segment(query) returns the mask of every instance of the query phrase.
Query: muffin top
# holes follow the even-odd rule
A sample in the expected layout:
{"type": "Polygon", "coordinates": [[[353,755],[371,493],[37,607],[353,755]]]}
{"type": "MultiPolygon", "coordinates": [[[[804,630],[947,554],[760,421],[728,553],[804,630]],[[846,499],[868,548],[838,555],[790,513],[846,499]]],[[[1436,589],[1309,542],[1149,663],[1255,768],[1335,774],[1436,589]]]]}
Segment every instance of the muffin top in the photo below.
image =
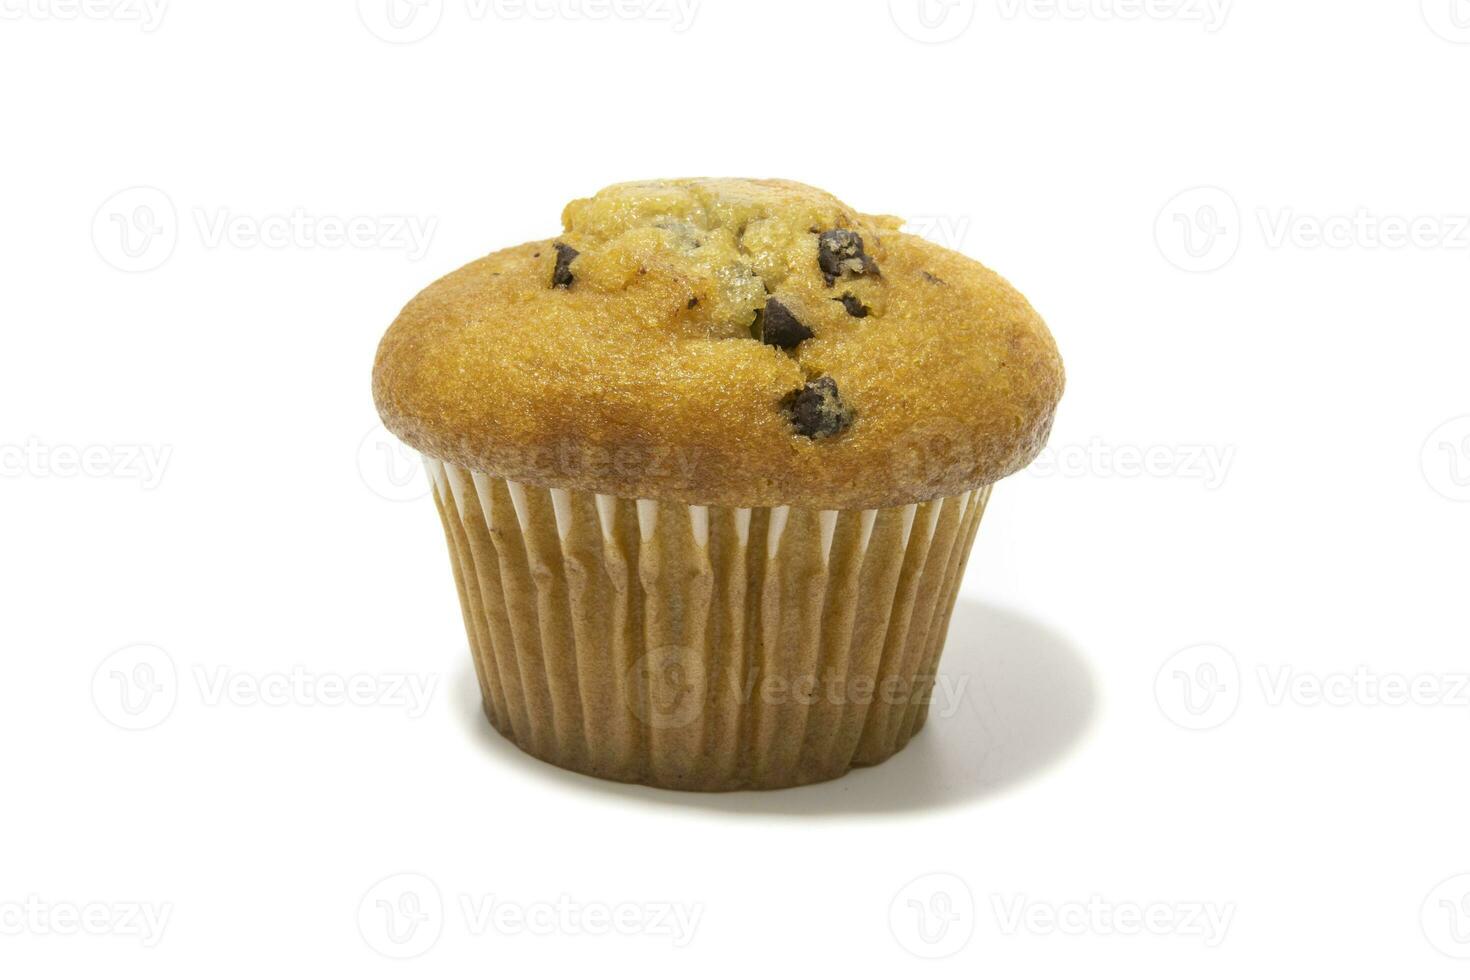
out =
{"type": "Polygon", "coordinates": [[[543,486],[696,504],[851,509],[913,503],[990,484],[1026,465],[1044,445],[1064,382],[1061,361],[1046,325],[1018,291],[980,263],[899,230],[899,218],[860,214],[826,192],[785,180],[687,179],[619,184],[565,206],[562,235],[492,253],[436,281],[412,300],[389,328],[377,352],[372,385],[385,426],[421,452],[492,475],[543,486]]]}

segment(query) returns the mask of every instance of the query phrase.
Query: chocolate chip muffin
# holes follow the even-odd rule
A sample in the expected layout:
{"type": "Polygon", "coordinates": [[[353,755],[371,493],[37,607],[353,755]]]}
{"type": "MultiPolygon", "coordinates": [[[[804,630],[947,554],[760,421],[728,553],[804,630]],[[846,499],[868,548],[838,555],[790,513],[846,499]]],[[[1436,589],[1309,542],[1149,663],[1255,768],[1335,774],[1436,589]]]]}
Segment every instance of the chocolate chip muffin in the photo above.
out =
{"type": "Polygon", "coordinates": [[[979,263],[899,230],[899,219],[857,213],[826,192],[784,180],[690,179],[619,184],[564,208],[562,235],[492,253],[433,283],[409,303],[383,337],[374,368],[373,393],[386,426],[425,455],[446,533],[487,715],[494,727],[535,756],[596,776],[687,789],[769,788],[824,780],[893,755],[921,726],[959,579],[992,484],[1030,462],[1045,442],[1063,385],[1062,363],[1044,323],[1016,289],[979,263]]]}

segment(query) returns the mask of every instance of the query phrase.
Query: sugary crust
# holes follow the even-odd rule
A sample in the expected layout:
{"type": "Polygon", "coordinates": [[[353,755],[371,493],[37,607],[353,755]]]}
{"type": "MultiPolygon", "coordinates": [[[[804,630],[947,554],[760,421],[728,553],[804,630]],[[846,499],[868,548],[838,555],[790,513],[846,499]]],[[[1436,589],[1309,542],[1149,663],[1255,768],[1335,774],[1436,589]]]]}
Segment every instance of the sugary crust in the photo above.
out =
{"type": "Polygon", "coordinates": [[[433,283],[409,303],[383,337],[374,367],[374,397],[386,426],[411,446],[442,460],[529,484],[699,504],[847,509],[889,506],[955,494],[996,481],[1028,464],[1046,440],[1064,381],[1060,358],[1047,328],[1019,291],[975,261],[898,230],[896,219],[858,214],[824,192],[785,181],[671,181],[617,186],[566,207],[564,235],[492,253],[433,283]],[[833,378],[852,420],[839,434],[811,438],[798,433],[782,404],[807,381],[833,378]],[[789,352],[751,337],[751,322],[769,293],[815,334],[789,352]],[[819,260],[819,233],[838,227],[858,232],[873,268],[850,267],[829,283],[819,260]],[[577,250],[569,288],[553,288],[559,242],[577,250]]]}

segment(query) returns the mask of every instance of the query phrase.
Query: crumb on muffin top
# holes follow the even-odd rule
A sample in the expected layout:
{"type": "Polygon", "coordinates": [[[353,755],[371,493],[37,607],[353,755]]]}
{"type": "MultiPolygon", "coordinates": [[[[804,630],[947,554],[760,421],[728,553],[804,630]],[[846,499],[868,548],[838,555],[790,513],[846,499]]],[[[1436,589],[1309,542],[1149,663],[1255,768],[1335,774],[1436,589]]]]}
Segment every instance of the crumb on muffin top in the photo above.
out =
{"type": "Polygon", "coordinates": [[[561,236],[492,253],[434,282],[408,304],[383,337],[374,368],[374,396],[386,426],[413,447],[440,459],[535,485],[700,504],[851,509],[917,502],[995,482],[1029,462],[1044,444],[1063,385],[1061,360],[1041,318],[1008,282],[973,260],[900,231],[898,218],[859,214],[825,191],[784,180],[688,179],[619,184],[565,206],[561,236]]]}

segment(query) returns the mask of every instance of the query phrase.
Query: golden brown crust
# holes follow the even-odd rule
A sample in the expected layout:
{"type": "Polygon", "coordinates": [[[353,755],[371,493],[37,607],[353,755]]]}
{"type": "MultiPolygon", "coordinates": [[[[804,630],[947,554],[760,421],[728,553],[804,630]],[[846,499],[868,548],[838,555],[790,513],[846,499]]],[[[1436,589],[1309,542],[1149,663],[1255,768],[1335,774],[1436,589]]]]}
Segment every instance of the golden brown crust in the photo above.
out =
{"type": "Polygon", "coordinates": [[[699,504],[847,509],[887,506],[951,495],[998,480],[1029,463],[1046,440],[1063,385],[1062,363],[1043,321],[1012,286],[979,263],[898,230],[896,219],[858,214],[824,192],[785,181],[669,181],[617,186],[566,207],[563,236],[495,252],[437,281],[412,300],[383,337],[374,368],[374,396],[385,425],[408,444],[434,457],[506,478],[538,485],[699,504]],[[822,375],[833,379],[852,420],[840,433],[809,438],[794,425],[788,396],[822,375]],[[751,326],[769,293],[815,335],[789,351],[751,338],[751,326]],[[847,228],[860,234],[870,263],[850,262],[829,282],[821,267],[818,232],[847,228]],[[559,242],[581,253],[566,266],[571,286],[554,288],[559,242]]]}

